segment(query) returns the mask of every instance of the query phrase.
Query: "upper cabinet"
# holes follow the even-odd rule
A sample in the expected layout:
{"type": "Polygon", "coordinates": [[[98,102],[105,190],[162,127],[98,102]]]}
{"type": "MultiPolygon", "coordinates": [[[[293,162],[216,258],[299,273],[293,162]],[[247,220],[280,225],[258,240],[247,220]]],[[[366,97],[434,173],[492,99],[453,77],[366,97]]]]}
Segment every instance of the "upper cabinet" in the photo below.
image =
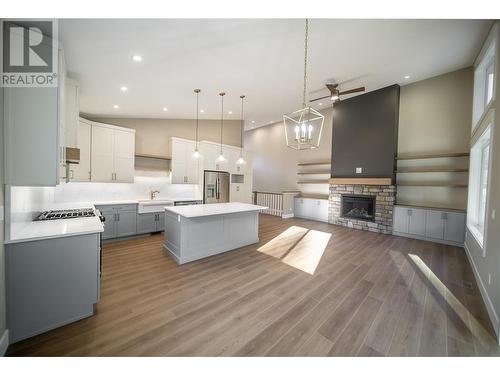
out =
{"type": "Polygon", "coordinates": [[[111,125],[95,123],[93,121],[91,135],[91,182],[134,182],[135,130],[111,125]]]}
{"type": "Polygon", "coordinates": [[[87,182],[91,180],[91,142],[92,126],[90,121],[83,119],[79,119],[76,140],[77,138],[77,144],[73,147],[79,148],[80,152],[80,159],[78,164],[69,164],[69,173],[68,180],[71,182],[87,182]]]}
{"type": "Polygon", "coordinates": [[[62,57],[62,51],[59,51],[60,61],[58,65],[59,73],[59,87],[8,88],[4,88],[4,103],[0,103],[4,110],[4,121],[5,183],[10,185],[27,186],[56,186],[60,180],[60,175],[64,170],[64,141],[61,130],[63,122],[62,111],[63,106],[64,64],[62,57]]]}
{"type": "Polygon", "coordinates": [[[171,167],[171,182],[174,184],[198,184],[200,171],[199,168],[199,159],[193,158],[196,147],[195,141],[172,137],[171,142],[172,158],[171,167]]]}

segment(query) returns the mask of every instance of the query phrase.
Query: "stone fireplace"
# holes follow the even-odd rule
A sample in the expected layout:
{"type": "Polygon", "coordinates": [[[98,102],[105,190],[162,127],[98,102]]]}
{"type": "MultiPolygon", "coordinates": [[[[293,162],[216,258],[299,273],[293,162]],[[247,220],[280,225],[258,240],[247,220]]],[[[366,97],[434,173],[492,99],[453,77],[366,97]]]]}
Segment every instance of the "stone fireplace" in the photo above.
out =
{"type": "Polygon", "coordinates": [[[370,185],[350,183],[351,184],[342,184],[331,182],[329,194],[329,223],[335,224],[357,229],[370,231],[380,233],[391,234],[393,226],[393,208],[395,200],[396,188],[394,185],[370,185]]]}

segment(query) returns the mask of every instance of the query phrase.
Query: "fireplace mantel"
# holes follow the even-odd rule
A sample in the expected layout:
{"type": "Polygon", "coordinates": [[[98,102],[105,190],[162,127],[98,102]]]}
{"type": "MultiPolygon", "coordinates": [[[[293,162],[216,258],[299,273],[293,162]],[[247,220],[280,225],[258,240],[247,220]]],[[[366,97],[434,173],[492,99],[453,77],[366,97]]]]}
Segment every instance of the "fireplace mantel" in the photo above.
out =
{"type": "Polygon", "coordinates": [[[330,178],[328,182],[332,185],[370,185],[387,186],[394,185],[394,182],[392,178],[330,178]]]}

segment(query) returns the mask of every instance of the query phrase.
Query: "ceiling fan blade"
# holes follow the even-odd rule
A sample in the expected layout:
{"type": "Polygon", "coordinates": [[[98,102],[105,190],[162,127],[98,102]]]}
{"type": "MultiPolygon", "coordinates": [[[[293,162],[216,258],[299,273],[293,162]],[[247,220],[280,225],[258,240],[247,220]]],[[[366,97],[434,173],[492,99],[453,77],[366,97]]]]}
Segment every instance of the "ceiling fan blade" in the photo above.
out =
{"type": "Polygon", "coordinates": [[[311,102],[317,101],[323,99],[330,98],[331,96],[329,95],[327,96],[326,96],[318,98],[311,100],[308,101],[311,102]]]}
{"type": "Polygon", "coordinates": [[[340,92],[339,91],[339,95],[344,95],[358,92],[362,92],[365,91],[365,87],[361,87],[357,88],[340,92]]]}
{"type": "Polygon", "coordinates": [[[333,92],[337,89],[338,85],[339,84],[328,84],[327,82],[326,86],[332,93],[333,95],[333,92]]]}

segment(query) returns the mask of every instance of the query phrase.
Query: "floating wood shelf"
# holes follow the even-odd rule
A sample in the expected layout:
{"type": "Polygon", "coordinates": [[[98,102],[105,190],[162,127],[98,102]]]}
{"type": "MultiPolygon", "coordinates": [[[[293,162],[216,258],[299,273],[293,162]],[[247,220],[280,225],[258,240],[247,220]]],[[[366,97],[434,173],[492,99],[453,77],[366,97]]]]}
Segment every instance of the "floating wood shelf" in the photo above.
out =
{"type": "Polygon", "coordinates": [[[444,158],[461,157],[465,157],[469,156],[469,152],[463,152],[461,153],[452,153],[430,154],[426,154],[404,155],[400,155],[395,158],[398,160],[404,160],[423,159],[444,158]]]}
{"type": "Polygon", "coordinates": [[[448,167],[438,168],[439,167],[433,168],[427,168],[423,167],[421,168],[416,168],[400,169],[395,172],[398,173],[423,173],[444,172],[469,172],[468,168],[452,168],[448,167]]]}
{"type": "Polygon", "coordinates": [[[389,185],[393,185],[393,178],[374,178],[362,177],[356,178],[333,178],[329,179],[329,182],[334,185],[389,185]]]}
{"type": "Polygon", "coordinates": [[[318,199],[324,199],[328,200],[329,198],[329,196],[328,195],[318,194],[302,194],[297,198],[301,198],[318,199]]]}
{"type": "Polygon", "coordinates": [[[403,186],[424,187],[447,187],[462,188],[466,188],[469,186],[466,184],[457,183],[443,182],[405,182],[401,183],[397,183],[397,186],[403,186]]]}
{"type": "Polygon", "coordinates": [[[308,181],[299,181],[296,183],[301,184],[328,184],[329,182],[329,180],[310,180],[308,181]]]}
{"type": "Polygon", "coordinates": [[[328,161],[324,161],[308,162],[299,163],[296,165],[300,166],[304,166],[321,165],[330,165],[331,163],[331,161],[329,159],[328,161]]]}
{"type": "Polygon", "coordinates": [[[326,174],[330,175],[331,171],[329,170],[327,171],[323,171],[307,172],[298,172],[297,175],[315,175],[326,174]]]}
{"type": "Polygon", "coordinates": [[[401,203],[397,203],[394,205],[399,206],[413,208],[429,209],[436,210],[451,211],[465,213],[467,209],[461,209],[445,207],[428,206],[424,205],[418,205],[401,203]]]}
{"type": "Polygon", "coordinates": [[[171,160],[171,157],[157,155],[147,154],[140,153],[136,153],[135,156],[136,157],[148,158],[164,160],[171,160]]]}

